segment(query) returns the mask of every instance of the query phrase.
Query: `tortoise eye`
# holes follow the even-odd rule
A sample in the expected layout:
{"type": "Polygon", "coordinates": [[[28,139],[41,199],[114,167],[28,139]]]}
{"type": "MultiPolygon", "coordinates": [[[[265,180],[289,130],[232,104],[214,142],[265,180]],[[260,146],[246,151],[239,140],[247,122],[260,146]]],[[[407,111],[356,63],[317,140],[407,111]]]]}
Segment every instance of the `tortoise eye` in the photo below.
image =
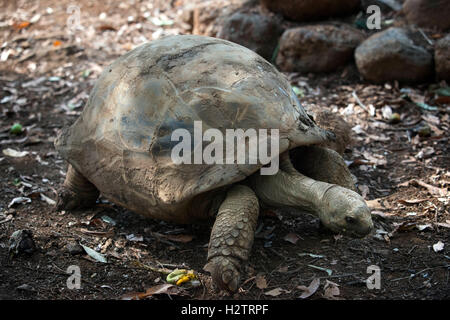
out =
{"type": "Polygon", "coordinates": [[[354,218],[347,216],[345,219],[346,222],[352,224],[356,223],[356,220],[354,218]]]}

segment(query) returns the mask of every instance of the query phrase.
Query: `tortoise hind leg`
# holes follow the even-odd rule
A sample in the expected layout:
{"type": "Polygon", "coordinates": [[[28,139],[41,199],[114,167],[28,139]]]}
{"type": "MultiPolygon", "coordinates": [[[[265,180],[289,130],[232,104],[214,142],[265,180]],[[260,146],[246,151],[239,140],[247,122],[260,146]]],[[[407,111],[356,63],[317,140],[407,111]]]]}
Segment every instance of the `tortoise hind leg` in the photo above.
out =
{"type": "Polygon", "coordinates": [[[82,175],[77,171],[69,164],[67,173],[65,181],[63,185],[58,192],[58,200],[56,205],[58,210],[72,210],[81,208],[85,208],[94,206],[99,195],[99,192],[95,186],[91,183],[82,175]]]}
{"type": "Polygon", "coordinates": [[[219,209],[211,234],[208,251],[208,262],[203,269],[211,273],[214,283],[221,288],[234,292],[239,288],[241,263],[247,261],[252,247],[259,211],[259,205],[258,200],[255,194],[249,187],[242,185],[235,185],[229,190],[225,199],[219,209]]]}

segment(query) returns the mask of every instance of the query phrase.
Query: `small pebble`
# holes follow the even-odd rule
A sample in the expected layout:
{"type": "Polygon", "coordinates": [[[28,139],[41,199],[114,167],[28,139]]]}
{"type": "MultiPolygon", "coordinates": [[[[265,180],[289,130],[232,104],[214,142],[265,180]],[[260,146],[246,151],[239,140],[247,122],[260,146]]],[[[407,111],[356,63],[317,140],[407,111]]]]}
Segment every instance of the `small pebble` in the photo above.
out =
{"type": "Polygon", "coordinates": [[[71,255],[76,255],[84,253],[84,249],[77,243],[68,243],[66,247],[68,251],[71,255]]]}
{"type": "Polygon", "coordinates": [[[14,232],[11,236],[9,240],[9,252],[16,255],[21,253],[25,253],[30,254],[35,251],[36,248],[31,230],[22,229],[24,230],[18,230],[14,232]]]}
{"type": "Polygon", "coordinates": [[[34,291],[36,291],[32,286],[27,284],[23,284],[23,285],[18,286],[16,289],[20,291],[36,292],[34,291]]]}

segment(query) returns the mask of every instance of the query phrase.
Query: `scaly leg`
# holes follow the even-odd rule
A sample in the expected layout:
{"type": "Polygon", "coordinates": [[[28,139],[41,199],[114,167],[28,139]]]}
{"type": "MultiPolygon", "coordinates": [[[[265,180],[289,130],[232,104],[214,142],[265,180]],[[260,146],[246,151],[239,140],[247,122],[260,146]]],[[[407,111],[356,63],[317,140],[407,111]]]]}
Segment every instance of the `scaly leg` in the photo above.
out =
{"type": "Polygon", "coordinates": [[[241,264],[248,260],[254,237],[259,211],[259,205],[258,200],[255,194],[249,187],[242,185],[235,185],[228,191],[227,196],[220,207],[211,233],[208,252],[208,262],[203,269],[210,272],[214,281],[220,288],[229,290],[234,292],[238,289],[240,280],[241,264]]]}

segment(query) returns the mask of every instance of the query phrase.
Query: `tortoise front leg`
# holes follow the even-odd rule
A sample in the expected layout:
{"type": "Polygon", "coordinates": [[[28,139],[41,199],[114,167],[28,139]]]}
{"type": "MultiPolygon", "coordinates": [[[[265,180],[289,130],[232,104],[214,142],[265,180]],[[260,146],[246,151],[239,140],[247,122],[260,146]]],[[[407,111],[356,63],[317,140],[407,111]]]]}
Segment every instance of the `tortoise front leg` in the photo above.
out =
{"type": "Polygon", "coordinates": [[[203,269],[210,272],[214,281],[220,288],[229,290],[234,292],[238,289],[240,280],[241,264],[248,260],[254,237],[259,211],[259,205],[258,200],[255,194],[249,187],[242,185],[235,185],[228,191],[227,196],[219,208],[218,213],[211,234],[208,251],[208,262],[203,269]]]}
{"type": "Polygon", "coordinates": [[[62,187],[58,191],[57,210],[71,210],[79,208],[85,208],[94,206],[97,199],[99,195],[99,192],[95,186],[91,183],[82,175],[77,171],[69,164],[67,173],[65,181],[62,187]]]}

